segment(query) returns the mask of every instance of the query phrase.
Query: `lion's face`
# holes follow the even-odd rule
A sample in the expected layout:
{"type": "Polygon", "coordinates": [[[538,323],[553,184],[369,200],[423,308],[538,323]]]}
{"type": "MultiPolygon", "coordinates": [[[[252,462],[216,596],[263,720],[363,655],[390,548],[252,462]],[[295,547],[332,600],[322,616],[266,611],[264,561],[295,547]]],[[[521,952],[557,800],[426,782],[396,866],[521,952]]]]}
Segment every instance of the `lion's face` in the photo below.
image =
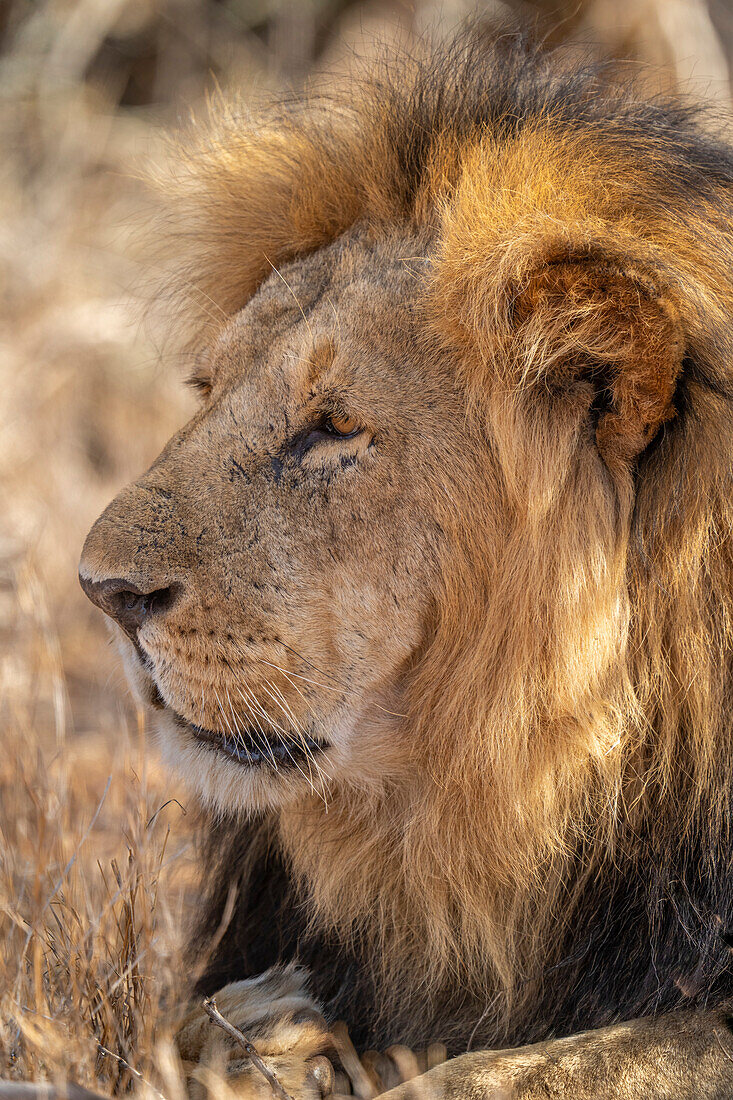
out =
{"type": "Polygon", "coordinates": [[[346,250],[341,243],[274,273],[242,312],[232,319],[198,366],[195,382],[203,392],[202,408],[170,442],[151,468],[112,502],[88,535],[79,572],[85,589],[118,623],[128,674],[143,702],[155,708],[166,754],[194,783],[208,802],[228,810],[259,808],[292,799],[309,786],[325,796],[331,783],[381,781],[406,767],[408,755],[399,744],[398,717],[406,704],[402,684],[427,635],[438,574],[438,486],[448,484],[450,463],[467,461],[460,399],[438,363],[419,353],[420,313],[414,308],[416,279],[410,241],[373,242],[355,239],[346,250]]]}

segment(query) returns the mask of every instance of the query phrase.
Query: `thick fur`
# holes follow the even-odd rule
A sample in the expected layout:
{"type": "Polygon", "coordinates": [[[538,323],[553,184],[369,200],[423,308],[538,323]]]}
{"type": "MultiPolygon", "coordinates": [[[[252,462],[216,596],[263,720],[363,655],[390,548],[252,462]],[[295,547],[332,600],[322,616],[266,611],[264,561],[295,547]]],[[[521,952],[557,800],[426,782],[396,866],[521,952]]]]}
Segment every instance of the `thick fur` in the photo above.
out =
{"type": "MultiPolygon", "coordinates": [[[[194,945],[200,957],[212,940],[205,991],[295,957],[310,970],[312,992],[330,1013],[346,1017],[359,1044],[447,1040],[453,1049],[529,1041],[683,1007],[720,1004],[733,993],[731,844],[732,722],[733,154],[683,104],[642,103],[595,72],[553,73],[551,63],[514,42],[491,46],[478,35],[442,54],[392,65],[338,106],[306,103],[247,120],[234,108],[187,142],[178,177],[165,185],[187,231],[180,283],[193,344],[224,349],[203,359],[203,385],[231,393],[246,357],[274,363],[277,349],[338,366],[344,347],[371,372],[372,389],[360,391],[362,418],[386,416],[399,414],[400,472],[337,501],[349,509],[350,530],[333,527],[299,574],[301,546],[311,547],[322,513],[270,507],[271,481],[222,479],[225,425],[239,407],[220,398],[213,436],[193,421],[136,489],[118,500],[84,553],[87,577],[142,570],[139,533],[145,528],[154,554],[166,548],[166,583],[209,568],[187,613],[222,644],[253,618],[268,660],[282,667],[284,625],[237,576],[223,589],[208,556],[235,545],[230,506],[270,518],[250,554],[279,589],[305,583],[310,601],[331,569],[337,594],[318,604],[318,630],[293,645],[308,661],[287,665],[289,675],[348,685],[359,700],[323,798],[303,787],[292,797],[242,787],[238,775],[199,752],[188,764],[205,796],[229,816],[213,826],[204,864],[210,900],[194,945]],[[184,553],[185,522],[168,500],[150,504],[152,483],[179,497],[203,476],[198,502],[216,530],[184,553]],[[349,591],[370,646],[345,659],[328,614],[350,621],[349,591]],[[365,572],[375,592],[395,598],[389,606],[361,597],[365,572]],[[274,542],[283,517],[294,542],[274,542]]],[[[206,684],[227,685],[227,672],[204,670],[205,639],[160,651],[161,627],[139,634],[162,700],[201,725],[216,721],[206,684]],[[186,695],[191,674],[202,688],[200,705],[186,695]]],[[[330,736],[347,721],[324,690],[305,688],[330,736]]],[[[346,468],[365,469],[369,447],[328,466],[330,500],[343,491],[346,468]]],[[[248,449],[280,478],[280,451],[249,438],[248,449]]],[[[270,388],[248,409],[283,400],[270,388]]]]}

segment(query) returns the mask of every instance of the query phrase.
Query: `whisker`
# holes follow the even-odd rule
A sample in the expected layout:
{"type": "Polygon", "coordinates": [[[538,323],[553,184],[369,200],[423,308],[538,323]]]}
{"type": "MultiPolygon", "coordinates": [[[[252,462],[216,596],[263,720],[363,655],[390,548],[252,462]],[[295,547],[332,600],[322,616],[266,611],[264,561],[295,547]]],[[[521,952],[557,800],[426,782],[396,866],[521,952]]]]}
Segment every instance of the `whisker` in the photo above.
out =
{"type": "Polygon", "coordinates": [[[231,717],[237,737],[243,748],[246,749],[246,745],[243,731],[241,730],[238,719],[234,711],[232,704],[228,685],[225,685],[227,700],[231,717]]]}
{"type": "MultiPolygon", "coordinates": [[[[300,696],[309,707],[311,702],[300,688],[294,681],[289,673],[285,670],[276,665],[272,665],[270,666],[278,670],[285,678],[288,683],[300,696]]],[[[273,688],[276,688],[273,683],[273,688]]]]}
{"type": "Polygon", "coordinates": [[[290,709],[283,706],[268,688],[274,686],[268,682],[267,684],[263,684],[263,688],[294,726],[308,763],[309,778],[308,782],[315,794],[311,765],[313,758],[311,753],[308,748],[307,741],[302,728],[290,709]]]}
{"type": "MultiPolygon", "coordinates": [[[[325,781],[331,778],[318,762],[308,744],[302,725],[296,717],[279,688],[269,680],[263,686],[268,695],[283,713],[288,721],[295,727],[298,742],[307,761],[310,774],[309,784],[314,791],[311,766],[315,767],[323,792],[321,796],[326,804],[325,781]],[[279,699],[275,697],[270,689],[277,692],[279,699]]],[[[287,752],[287,738],[293,739],[290,731],[274,720],[273,716],[266,711],[255,697],[252,691],[248,688],[248,695],[268,725],[284,738],[287,752]]],[[[298,687],[294,685],[306,703],[309,702],[298,687]]],[[[245,657],[247,656],[242,647],[238,645],[238,649],[245,657]]],[[[298,767],[297,763],[288,752],[293,764],[298,767]]],[[[286,670],[278,670],[284,674],[289,681],[286,670]]],[[[241,696],[242,691],[238,688],[241,696]]]]}
{"type": "Polygon", "coordinates": [[[309,750],[304,738],[304,731],[301,725],[294,715],[281,690],[272,682],[268,681],[269,685],[283,703],[278,703],[284,711],[289,714],[303,742],[303,747],[309,760],[309,767],[311,762],[314,766],[318,774],[324,794],[324,802],[325,800],[325,779],[331,778],[326,769],[321,767],[316,755],[309,750]]]}
{"type": "Polygon", "coordinates": [[[203,290],[201,286],[197,284],[196,287],[196,295],[201,298],[202,297],[206,299],[218,312],[222,320],[226,322],[231,318],[224,309],[215,301],[213,297],[203,290]]]}
{"type": "MultiPolygon", "coordinates": [[[[321,669],[316,665],[286,643],[279,641],[281,645],[298,659],[319,673],[335,682],[343,693],[358,697],[358,693],[348,686],[340,682],[337,678],[321,669]]],[[[392,711],[373,701],[372,706],[390,716],[400,718],[407,718],[406,714],[392,711]]],[[[333,688],[329,688],[328,685],[311,680],[301,674],[292,672],[290,673],[325,690],[338,690],[333,688]]],[[[280,667],[279,672],[285,672],[280,667]]],[[[279,668],[276,664],[271,667],[279,668]]],[[[258,657],[258,660],[265,660],[258,657]]]]}
{"type": "Polygon", "coordinates": [[[337,326],[339,338],[339,342],[341,339],[341,330],[340,319],[337,311],[329,295],[326,299],[331,308],[335,318],[337,326]]]}
{"type": "MultiPolygon", "coordinates": [[[[248,715],[256,724],[258,729],[262,736],[261,742],[250,725],[250,732],[260,752],[270,757],[274,770],[278,771],[277,762],[272,747],[269,742],[267,736],[252,707],[253,702],[265,719],[269,721],[267,714],[258,704],[251,691],[248,691],[249,701],[244,695],[240,687],[235,685],[244,703],[248,715]]],[[[222,654],[222,658],[227,668],[233,673],[232,669],[223,647],[219,645],[222,654]]],[[[246,750],[246,745],[242,737],[242,747],[246,750]]]]}
{"type": "MultiPolygon", "coordinates": [[[[292,763],[300,773],[306,781],[315,795],[319,794],[316,790],[311,777],[306,776],[288,747],[287,740],[289,736],[289,732],[283,730],[274,723],[272,719],[268,717],[270,722],[277,730],[283,734],[283,746],[292,763]]],[[[310,759],[311,755],[306,744],[303,740],[303,747],[306,757],[310,759]]]]}
{"type": "Polygon", "coordinates": [[[295,716],[280,692],[280,697],[284,702],[280,702],[269,689],[277,690],[275,685],[268,681],[262,686],[267,693],[298,731],[301,731],[301,726],[298,720],[295,716]]]}
{"type": "Polygon", "coordinates": [[[214,693],[217,703],[219,712],[227,728],[230,735],[235,742],[241,744],[242,748],[244,748],[244,743],[242,739],[235,734],[227,718],[216,688],[214,688],[214,693]]]}
{"type": "Polygon", "coordinates": [[[285,278],[275,264],[265,255],[265,259],[290,292],[300,312],[312,342],[313,340],[313,334],[309,322],[303,309],[292,287],[285,278]]]}
{"type": "Polygon", "coordinates": [[[270,667],[278,671],[287,676],[293,676],[323,690],[335,692],[342,695],[344,689],[336,688],[321,683],[303,675],[292,671],[288,672],[280,666],[263,658],[255,657],[257,661],[270,667]]]}
{"type": "MultiPolygon", "coordinates": [[[[309,770],[312,763],[318,774],[323,793],[322,797],[326,808],[325,782],[331,780],[331,776],[316,759],[304,738],[302,728],[285,699],[282,693],[272,681],[267,680],[269,687],[276,691],[287,707],[287,712],[283,707],[269,692],[270,696],[295,726],[298,733],[302,749],[309,763],[309,770]]],[[[262,663],[269,665],[279,671],[310,707],[310,702],[298,686],[291,679],[287,671],[274,664],[258,659],[262,663]]],[[[271,716],[264,711],[259,703],[256,703],[266,721],[279,732],[287,736],[288,732],[274,722],[271,716]]],[[[241,645],[235,642],[240,653],[246,658],[248,655],[241,645]]]]}
{"type": "Polygon", "coordinates": [[[260,713],[260,715],[270,728],[283,735],[286,735],[288,731],[283,727],[273,720],[272,716],[267,712],[256,697],[251,689],[247,690],[252,703],[260,713]]]}
{"type": "MultiPolygon", "coordinates": [[[[269,754],[274,770],[278,770],[277,762],[272,747],[267,738],[265,731],[260,723],[259,719],[250,702],[244,694],[239,684],[234,684],[235,687],[243,701],[246,709],[251,719],[253,720],[262,736],[262,743],[259,738],[255,737],[256,742],[260,749],[264,748],[265,754],[269,754]]],[[[254,731],[252,731],[254,737],[254,731]]]]}
{"type": "Polygon", "coordinates": [[[182,292],[195,307],[213,324],[219,329],[223,322],[230,320],[225,311],[205,292],[198,286],[189,281],[188,285],[182,286],[182,292]],[[205,297],[218,313],[217,315],[203,300],[205,297]]]}

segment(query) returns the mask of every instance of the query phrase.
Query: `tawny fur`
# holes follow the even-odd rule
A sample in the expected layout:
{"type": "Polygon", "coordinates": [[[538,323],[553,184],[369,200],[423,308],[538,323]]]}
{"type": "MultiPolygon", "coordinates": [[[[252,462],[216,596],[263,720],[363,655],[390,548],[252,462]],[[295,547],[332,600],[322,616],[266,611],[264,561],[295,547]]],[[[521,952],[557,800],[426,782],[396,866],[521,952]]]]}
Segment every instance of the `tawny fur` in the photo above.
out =
{"type": "MultiPolygon", "coordinates": [[[[733,271],[731,177],[714,171],[716,141],[695,138],[695,125],[677,104],[637,118],[632,94],[600,86],[592,75],[568,79],[573,99],[535,97],[520,120],[497,109],[475,117],[451,105],[424,107],[442,77],[418,62],[358,90],[346,108],[310,103],[252,118],[218,105],[214,121],[186,139],[176,178],[166,181],[168,199],[185,228],[185,258],[177,283],[194,345],[209,344],[283,264],[298,263],[339,241],[401,241],[420,325],[405,338],[405,349],[420,341],[425,367],[465,428],[467,453],[426,482],[419,464],[411,472],[442,537],[429,619],[405,675],[399,736],[382,744],[410,762],[374,784],[344,776],[329,788],[328,805],[308,793],[278,810],[279,843],[309,902],[313,924],[366,944],[383,990],[383,1013],[425,1004],[454,985],[489,1000],[496,1031],[527,1009],[542,971],[550,967],[588,882],[637,857],[635,837],[669,856],[693,831],[713,848],[729,831],[733,760],[729,710],[733,611],[730,381],[733,377],[733,271]]],[[[457,104],[481,63],[517,81],[534,79],[515,57],[477,61],[481,48],[462,45],[446,62],[457,104]]]]}

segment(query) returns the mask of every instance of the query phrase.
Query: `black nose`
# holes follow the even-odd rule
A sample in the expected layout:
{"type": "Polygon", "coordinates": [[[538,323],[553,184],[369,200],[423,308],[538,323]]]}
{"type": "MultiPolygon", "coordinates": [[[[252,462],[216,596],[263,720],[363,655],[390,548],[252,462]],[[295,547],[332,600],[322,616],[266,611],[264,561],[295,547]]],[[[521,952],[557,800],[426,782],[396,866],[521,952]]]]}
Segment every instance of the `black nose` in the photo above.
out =
{"type": "Polygon", "coordinates": [[[97,581],[92,580],[80,573],[79,578],[81,586],[88,598],[118,623],[134,642],[141,626],[153,616],[170,608],[176,598],[179,586],[175,585],[149,591],[142,591],[128,580],[114,578],[97,581]]]}

